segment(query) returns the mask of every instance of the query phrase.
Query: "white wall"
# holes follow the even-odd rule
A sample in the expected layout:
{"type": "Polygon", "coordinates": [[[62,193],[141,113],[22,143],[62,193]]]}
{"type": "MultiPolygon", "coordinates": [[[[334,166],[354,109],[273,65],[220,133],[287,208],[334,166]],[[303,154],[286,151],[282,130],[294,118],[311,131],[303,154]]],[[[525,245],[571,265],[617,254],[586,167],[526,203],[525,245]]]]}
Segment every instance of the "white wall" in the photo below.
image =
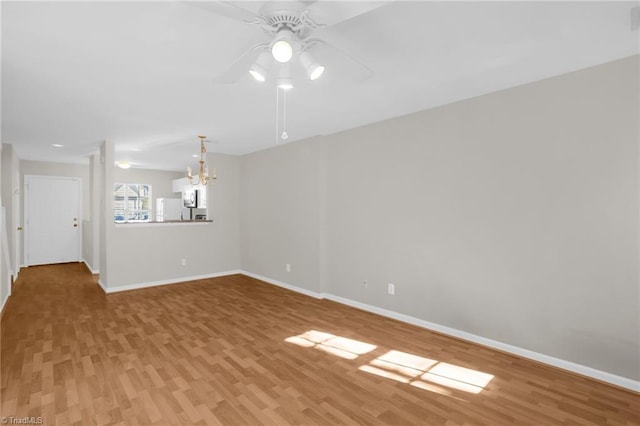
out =
{"type": "Polygon", "coordinates": [[[640,379],[639,208],[639,69],[638,56],[314,140],[279,147],[243,157],[242,269],[286,283],[356,301],[635,380],[640,379]],[[396,284],[396,296],[385,293],[389,281],[396,284]],[[284,273],[284,263],[291,259],[292,273],[284,273]],[[323,151],[324,160],[315,159],[323,151]]]}

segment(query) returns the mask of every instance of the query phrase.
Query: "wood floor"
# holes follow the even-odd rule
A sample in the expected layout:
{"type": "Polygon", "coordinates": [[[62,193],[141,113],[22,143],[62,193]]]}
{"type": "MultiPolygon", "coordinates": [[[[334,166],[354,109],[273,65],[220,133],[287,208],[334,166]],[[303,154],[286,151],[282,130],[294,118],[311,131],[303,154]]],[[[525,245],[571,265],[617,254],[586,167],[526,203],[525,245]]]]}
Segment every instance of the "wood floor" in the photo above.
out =
{"type": "Polygon", "coordinates": [[[148,425],[222,424],[227,425],[287,424],[500,425],[601,425],[640,424],[640,395],[502,353],[328,301],[320,301],[239,275],[106,295],[82,264],[31,267],[22,271],[1,322],[1,416],[18,418],[33,417],[47,425],[148,425]]]}

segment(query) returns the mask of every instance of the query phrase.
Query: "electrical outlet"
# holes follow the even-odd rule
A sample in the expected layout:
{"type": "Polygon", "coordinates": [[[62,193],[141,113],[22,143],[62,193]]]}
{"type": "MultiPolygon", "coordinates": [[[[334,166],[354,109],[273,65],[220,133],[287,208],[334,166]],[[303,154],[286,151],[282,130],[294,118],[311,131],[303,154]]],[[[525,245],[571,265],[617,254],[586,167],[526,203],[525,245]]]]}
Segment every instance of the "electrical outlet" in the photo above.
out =
{"type": "Polygon", "coordinates": [[[394,295],[395,293],[395,284],[391,283],[388,283],[388,294],[390,295],[394,295]]]}
{"type": "Polygon", "coordinates": [[[368,288],[368,281],[366,280],[363,281],[363,286],[364,288],[368,288]]]}
{"type": "Polygon", "coordinates": [[[291,266],[290,264],[286,264],[285,268],[286,270],[286,272],[291,272],[291,266]]]}
{"type": "Polygon", "coordinates": [[[182,266],[186,266],[186,259],[184,258],[181,259],[181,264],[182,266]]]}

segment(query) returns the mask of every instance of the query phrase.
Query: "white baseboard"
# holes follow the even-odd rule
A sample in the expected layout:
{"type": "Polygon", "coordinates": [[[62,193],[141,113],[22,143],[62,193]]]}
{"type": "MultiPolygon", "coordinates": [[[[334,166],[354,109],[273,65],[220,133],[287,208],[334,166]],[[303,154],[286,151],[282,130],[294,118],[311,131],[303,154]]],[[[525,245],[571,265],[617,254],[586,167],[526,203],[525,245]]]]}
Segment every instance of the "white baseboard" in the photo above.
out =
{"type": "Polygon", "coordinates": [[[99,278],[98,283],[107,294],[119,292],[180,283],[190,281],[238,274],[242,274],[276,286],[318,299],[327,299],[383,316],[391,318],[427,329],[505,352],[542,363],[634,391],[640,393],[640,381],[627,378],[561,359],[490,339],[470,333],[378,307],[327,293],[319,293],[246,271],[242,270],[232,270],[223,272],[201,275],[127,285],[107,288],[99,278]]]}
{"type": "Polygon", "coordinates": [[[324,294],[326,299],[361,309],[366,311],[414,325],[485,346],[562,369],[638,392],[640,392],[640,381],[634,380],[554,357],[483,337],[470,333],[433,323],[413,317],[374,306],[329,294],[324,294]]]}
{"type": "Polygon", "coordinates": [[[228,271],[195,276],[183,277],[157,281],[110,287],[106,288],[100,280],[97,280],[103,289],[107,294],[119,292],[146,288],[164,285],[176,284],[184,282],[232,275],[240,274],[242,272],[238,270],[234,270],[228,271]]]}
{"type": "Polygon", "coordinates": [[[242,270],[240,270],[239,273],[259,280],[296,292],[304,294],[317,299],[322,299],[326,296],[324,294],[315,292],[278,281],[273,279],[256,274],[252,273],[242,270]]]}
{"type": "Polygon", "coordinates": [[[0,306],[0,314],[3,313],[5,306],[11,295],[9,294],[7,294],[2,302],[2,304],[0,306]]]}
{"type": "Polygon", "coordinates": [[[99,274],[99,270],[94,270],[90,264],[84,259],[82,259],[81,262],[84,263],[87,268],[93,275],[95,275],[99,274]]]}
{"type": "Polygon", "coordinates": [[[107,293],[106,288],[106,287],[102,281],[100,277],[99,276],[97,283],[98,281],[98,284],[105,293],[107,293]]]}
{"type": "Polygon", "coordinates": [[[244,271],[239,272],[243,274],[277,286],[319,299],[325,298],[340,303],[427,329],[495,349],[575,373],[637,392],[640,392],[640,381],[620,376],[575,363],[508,344],[449,327],[433,323],[417,318],[371,305],[327,293],[317,293],[255,274],[244,271]]]}

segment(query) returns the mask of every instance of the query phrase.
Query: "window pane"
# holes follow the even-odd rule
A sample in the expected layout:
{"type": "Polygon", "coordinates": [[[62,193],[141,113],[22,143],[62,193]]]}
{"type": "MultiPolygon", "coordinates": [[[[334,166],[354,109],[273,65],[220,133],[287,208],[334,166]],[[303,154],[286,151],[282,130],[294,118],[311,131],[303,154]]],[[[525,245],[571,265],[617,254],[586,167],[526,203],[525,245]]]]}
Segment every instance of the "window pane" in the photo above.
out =
{"type": "Polygon", "coordinates": [[[139,222],[142,221],[150,221],[151,217],[152,203],[151,193],[152,189],[151,185],[145,184],[128,184],[116,183],[114,186],[114,221],[118,222],[133,221],[139,222]]]}

